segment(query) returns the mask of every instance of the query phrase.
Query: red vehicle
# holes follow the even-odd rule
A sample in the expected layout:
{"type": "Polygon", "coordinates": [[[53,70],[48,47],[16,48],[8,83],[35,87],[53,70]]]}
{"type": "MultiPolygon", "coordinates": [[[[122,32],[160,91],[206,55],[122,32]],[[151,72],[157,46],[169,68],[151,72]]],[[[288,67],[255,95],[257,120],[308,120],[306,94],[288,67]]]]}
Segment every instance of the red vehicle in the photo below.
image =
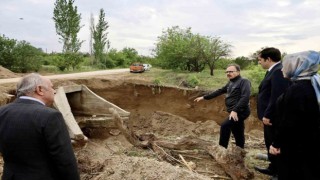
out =
{"type": "Polygon", "coordinates": [[[140,73],[145,71],[144,67],[142,63],[132,63],[130,66],[130,72],[133,72],[131,73],[136,72],[140,72],[140,73]]]}

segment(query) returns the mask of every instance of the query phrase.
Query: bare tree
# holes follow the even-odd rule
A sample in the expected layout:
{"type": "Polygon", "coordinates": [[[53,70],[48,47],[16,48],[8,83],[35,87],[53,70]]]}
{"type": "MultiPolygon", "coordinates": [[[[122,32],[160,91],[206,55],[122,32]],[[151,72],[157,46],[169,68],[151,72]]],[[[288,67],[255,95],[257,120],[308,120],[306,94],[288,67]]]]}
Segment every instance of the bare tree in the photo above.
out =
{"type": "Polygon", "coordinates": [[[222,41],[219,37],[209,37],[207,40],[207,44],[208,45],[204,46],[203,53],[203,57],[210,69],[210,75],[212,76],[215,74],[213,73],[215,66],[215,62],[223,57],[225,57],[229,55],[231,51],[231,45],[222,41]]]}

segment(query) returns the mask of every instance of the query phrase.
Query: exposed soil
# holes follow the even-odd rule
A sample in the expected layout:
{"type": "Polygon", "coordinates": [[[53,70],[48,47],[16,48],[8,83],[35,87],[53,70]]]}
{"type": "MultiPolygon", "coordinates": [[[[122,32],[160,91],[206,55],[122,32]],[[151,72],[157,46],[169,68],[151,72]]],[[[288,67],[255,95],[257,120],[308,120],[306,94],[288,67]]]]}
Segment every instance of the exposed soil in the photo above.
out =
{"type": "Polygon", "coordinates": [[[20,76],[16,74],[9,70],[5,68],[0,65],[0,79],[11,78],[19,77],[20,76]]]}
{"type": "MultiPolygon", "coordinates": [[[[219,97],[213,100],[194,103],[193,99],[205,92],[191,89],[182,89],[174,87],[159,87],[152,85],[150,80],[140,77],[139,74],[130,74],[128,71],[123,73],[98,76],[89,76],[85,78],[80,78],[74,77],[67,79],[51,79],[56,87],[63,85],[76,84],[84,84],[97,94],[127,111],[131,112],[129,126],[134,133],[138,135],[147,134],[153,134],[158,138],[170,141],[174,141],[187,137],[196,137],[216,145],[219,137],[219,125],[227,115],[225,109],[223,97],[219,97]]],[[[179,150],[175,149],[162,149],[168,156],[164,158],[150,148],[142,148],[133,146],[118,129],[94,128],[83,128],[82,130],[89,139],[87,145],[83,147],[74,147],[81,174],[81,179],[86,180],[114,179],[115,180],[128,179],[132,180],[141,179],[182,179],[232,179],[229,175],[219,163],[209,154],[205,151],[198,149],[179,150]],[[183,163],[179,155],[180,155],[193,166],[193,170],[189,170],[187,166],[183,163]]],[[[263,141],[263,135],[261,123],[256,119],[255,97],[251,97],[251,106],[252,114],[246,121],[246,143],[245,147],[246,153],[244,161],[247,167],[254,175],[254,179],[268,179],[269,177],[258,173],[253,170],[254,165],[265,166],[267,162],[255,158],[256,153],[265,152],[265,147],[263,141]]],[[[4,84],[0,84],[0,105],[8,103],[10,99],[5,93],[14,94],[15,83],[8,83],[4,84]]],[[[0,70],[0,78],[16,77],[20,76],[11,72],[0,70]]],[[[234,148],[234,140],[231,138],[230,148],[234,148]]],[[[1,159],[0,164],[4,164],[1,159]]]]}

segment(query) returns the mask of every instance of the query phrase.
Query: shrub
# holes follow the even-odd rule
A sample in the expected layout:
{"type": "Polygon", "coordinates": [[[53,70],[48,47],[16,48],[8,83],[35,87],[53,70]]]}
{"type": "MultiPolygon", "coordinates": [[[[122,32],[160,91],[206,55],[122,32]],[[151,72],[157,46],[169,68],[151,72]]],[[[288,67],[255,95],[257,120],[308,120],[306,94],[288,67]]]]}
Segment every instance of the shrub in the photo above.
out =
{"type": "Polygon", "coordinates": [[[248,58],[247,57],[243,57],[244,56],[240,57],[237,57],[234,61],[234,63],[238,64],[241,68],[242,70],[246,69],[252,64],[254,64],[254,62],[248,58]]]}
{"type": "Polygon", "coordinates": [[[253,69],[249,71],[247,75],[249,80],[251,81],[252,87],[252,94],[256,94],[258,91],[258,87],[260,83],[263,79],[265,75],[265,71],[260,67],[262,66],[253,66],[255,67],[250,67],[253,69]]]}
{"type": "Polygon", "coordinates": [[[188,76],[187,81],[189,87],[193,87],[193,88],[197,86],[200,82],[200,80],[194,75],[190,76],[188,76]]]}
{"type": "Polygon", "coordinates": [[[153,84],[157,85],[158,87],[161,83],[161,80],[157,78],[153,80],[153,84]]]}

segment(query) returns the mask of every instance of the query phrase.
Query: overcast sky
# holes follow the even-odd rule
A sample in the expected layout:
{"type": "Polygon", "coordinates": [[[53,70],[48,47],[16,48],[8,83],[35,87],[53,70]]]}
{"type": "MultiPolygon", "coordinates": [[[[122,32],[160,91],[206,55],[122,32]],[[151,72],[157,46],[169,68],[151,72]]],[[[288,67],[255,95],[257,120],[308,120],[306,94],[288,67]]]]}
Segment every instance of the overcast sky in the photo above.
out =
{"type": "MultiPolygon", "coordinates": [[[[320,0],[265,0],[261,1],[255,0],[75,0],[75,4],[81,14],[81,24],[84,25],[79,34],[80,39],[85,41],[81,47],[81,52],[89,52],[89,21],[91,12],[98,19],[99,10],[103,8],[106,14],[106,19],[109,23],[108,36],[111,43],[111,47],[120,50],[125,47],[135,48],[140,55],[151,55],[157,41],[157,37],[161,35],[163,30],[176,26],[183,28],[191,27],[194,34],[198,33],[202,35],[215,36],[232,45],[232,57],[247,56],[259,49],[266,46],[279,48],[282,52],[293,53],[306,50],[313,50],[320,51],[320,0]]],[[[56,33],[53,18],[54,0],[0,0],[0,33],[12,39],[25,40],[29,42],[34,46],[49,52],[61,52],[62,46],[56,33]]]]}

